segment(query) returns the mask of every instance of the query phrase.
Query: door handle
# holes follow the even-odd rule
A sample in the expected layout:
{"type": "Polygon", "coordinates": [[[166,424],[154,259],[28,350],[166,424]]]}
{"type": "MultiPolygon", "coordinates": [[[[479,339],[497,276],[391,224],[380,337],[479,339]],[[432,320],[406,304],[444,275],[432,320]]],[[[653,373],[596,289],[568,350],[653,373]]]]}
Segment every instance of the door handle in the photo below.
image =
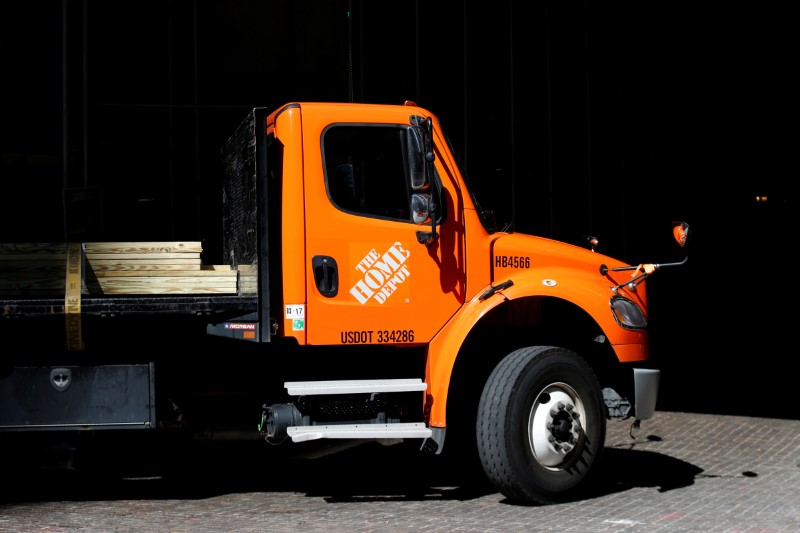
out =
{"type": "Polygon", "coordinates": [[[328,256],[314,256],[312,259],[312,268],[316,285],[321,294],[326,297],[333,298],[338,294],[338,267],[335,259],[328,256]]]}

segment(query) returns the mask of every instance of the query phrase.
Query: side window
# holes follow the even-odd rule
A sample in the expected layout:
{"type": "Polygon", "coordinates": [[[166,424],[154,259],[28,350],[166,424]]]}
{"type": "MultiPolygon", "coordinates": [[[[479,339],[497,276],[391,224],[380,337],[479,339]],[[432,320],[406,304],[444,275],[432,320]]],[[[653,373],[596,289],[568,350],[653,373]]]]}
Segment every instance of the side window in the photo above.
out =
{"type": "Polygon", "coordinates": [[[396,220],[411,221],[409,209],[410,190],[406,167],[406,129],[400,126],[336,125],[330,127],[323,133],[322,144],[326,184],[329,197],[338,208],[348,212],[396,220]]]}

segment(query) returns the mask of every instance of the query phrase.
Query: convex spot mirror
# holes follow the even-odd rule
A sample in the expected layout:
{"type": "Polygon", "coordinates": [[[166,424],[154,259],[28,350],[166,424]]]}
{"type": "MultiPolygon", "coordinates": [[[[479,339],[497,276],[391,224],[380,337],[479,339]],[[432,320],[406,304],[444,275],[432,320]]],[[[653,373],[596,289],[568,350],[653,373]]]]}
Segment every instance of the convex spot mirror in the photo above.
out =
{"type": "Polygon", "coordinates": [[[423,225],[431,222],[431,197],[429,194],[421,193],[414,193],[411,197],[411,206],[410,204],[413,222],[418,225],[423,225]]]}

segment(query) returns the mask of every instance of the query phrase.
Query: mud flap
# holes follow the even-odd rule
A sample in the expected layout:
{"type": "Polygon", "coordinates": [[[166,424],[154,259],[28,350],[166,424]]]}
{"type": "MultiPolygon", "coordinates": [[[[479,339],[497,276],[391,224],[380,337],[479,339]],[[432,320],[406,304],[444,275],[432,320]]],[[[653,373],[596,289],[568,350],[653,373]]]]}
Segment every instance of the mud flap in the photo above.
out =
{"type": "Polygon", "coordinates": [[[635,397],[635,416],[637,420],[643,420],[651,418],[654,415],[658,393],[660,377],[660,370],[652,369],[634,368],[634,375],[635,397]]]}

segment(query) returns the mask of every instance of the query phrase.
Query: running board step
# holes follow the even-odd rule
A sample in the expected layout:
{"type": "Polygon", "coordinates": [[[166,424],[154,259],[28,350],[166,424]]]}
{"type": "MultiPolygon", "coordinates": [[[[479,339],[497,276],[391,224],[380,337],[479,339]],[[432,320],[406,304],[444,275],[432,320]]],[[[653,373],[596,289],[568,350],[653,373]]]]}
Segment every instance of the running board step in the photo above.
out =
{"type": "Polygon", "coordinates": [[[325,438],[336,439],[367,439],[372,438],[376,439],[389,438],[430,438],[433,432],[423,423],[390,423],[385,424],[320,425],[314,426],[295,426],[287,428],[287,434],[291,437],[293,442],[301,442],[325,438]]]}
{"type": "Polygon", "coordinates": [[[284,384],[289,396],[336,394],[372,393],[422,391],[427,390],[427,384],[420,379],[386,379],[382,380],[350,380],[328,381],[286,382],[284,384]]]}

